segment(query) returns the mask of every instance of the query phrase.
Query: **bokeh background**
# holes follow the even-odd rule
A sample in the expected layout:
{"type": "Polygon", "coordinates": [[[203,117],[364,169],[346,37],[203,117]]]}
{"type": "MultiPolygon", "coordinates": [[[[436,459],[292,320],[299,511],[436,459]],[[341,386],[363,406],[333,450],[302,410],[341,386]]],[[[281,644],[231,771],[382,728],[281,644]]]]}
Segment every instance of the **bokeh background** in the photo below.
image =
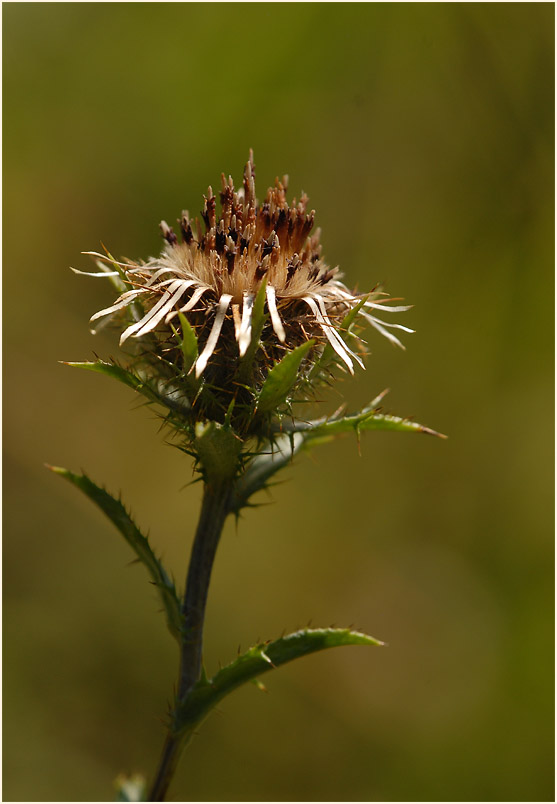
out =
{"type": "Polygon", "coordinates": [[[200,208],[202,194],[225,171],[239,180],[250,145],[255,151],[259,191],[287,171],[292,194],[307,191],[323,231],[324,255],[363,290],[380,282],[415,305],[404,322],[416,328],[405,353],[372,334],[368,370],[340,387],[353,409],[390,386],[386,407],[449,434],[449,441],[394,433],[367,434],[360,457],[351,438],[321,447],[286,471],[271,504],[227,525],[217,559],[207,621],[206,661],[209,672],[254,642],[307,624],[354,624],[390,644],[382,649],[349,648],[316,655],[267,676],[267,696],[248,686],[227,699],[206,723],[181,765],[171,797],[184,800],[553,800],[553,415],[553,4],[45,4],[4,5],[4,594],[4,800],[111,800],[113,779],[121,771],[152,772],[164,737],[161,723],[176,673],[176,654],[146,576],[112,526],[84,497],[42,467],[45,461],[86,472],[123,497],[179,580],[183,579],[201,493],[186,457],[164,444],[152,411],[138,406],[131,392],[103,377],[73,371],[56,362],[119,354],[113,335],[90,335],[87,318],[113,299],[108,283],[71,274],[69,266],[92,270],[82,251],[106,245],[117,255],[144,258],[161,249],[157,223],[200,208]]]}

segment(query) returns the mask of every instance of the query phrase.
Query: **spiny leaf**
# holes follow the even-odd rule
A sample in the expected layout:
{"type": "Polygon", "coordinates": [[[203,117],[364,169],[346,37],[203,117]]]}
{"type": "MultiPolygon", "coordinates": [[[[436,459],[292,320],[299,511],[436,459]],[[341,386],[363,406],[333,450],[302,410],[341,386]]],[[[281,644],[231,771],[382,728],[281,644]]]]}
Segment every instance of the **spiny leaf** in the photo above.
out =
{"type": "Polygon", "coordinates": [[[320,423],[303,430],[306,441],[331,437],[347,432],[359,432],[369,430],[392,430],[404,432],[417,432],[435,436],[445,439],[446,436],[420,424],[406,419],[390,415],[380,414],[373,410],[365,409],[358,413],[320,423]]]}
{"type": "Polygon", "coordinates": [[[136,554],[138,558],[146,567],[160,595],[166,614],[168,627],[172,634],[179,640],[182,626],[182,616],[180,610],[180,606],[174,583],[170,579],[160,560],[154,554],[147,538],[143,535],[126,510],[121,501],[116,499],[105,490],[99,487],[86,476],[75,474],[66,469],[59,467],[47,466],[50,470],[63,477],[84,492],[109,518],[124,537],[136,554]]]}
{"type": "Polygon", "coordinates": [[[164,390],[158,390],[150,383],[128,370],[115,363],[107,363],[100,360],[93,362],[66,362],[62,361],[64,365],[80,368],[99,373],[117,380],[141,394],[150,402],[159,404],[173,412],[184,414],[189,413],[189,402],[180,389],[169,382],[165,384],[162,380],[158,380],[158,386],[164,390]]]}
{"type": "Polygon", "coordinates": [[[310,422],[297,421],[290,423],[286,421],[281,422],[282,434],[277,436],[265,446],[249,461],[243,474],[238,477],[234,487],[234,493],[231,503],[231,509],[237,516],[242,508],[249,506],[249,500],[253,494],[268,487],[270,478],[292,460],[296,453],[304,448],[324,443],[344,433],[351,432],[357,435],[366,430],[390,430],[430,434],[446,440],[446,436],[420,424],[406,419],[376,412],[376,407],[387,391],[381,394],[367,407],[358,413],[345,416],[337,415],[330,419],[324,418],[310,422]]]}
{"type": "Polygon", "coordinates": [[[84,369],[99,373],[117,380],[129,387],[145,396],[152,402],[163,402],[158,394],[146,383],[130,371],[116,364],[98,360],[93,362],[65,362],[62,364],[70,366],[84,369]]]}
{"type": "Polygon", "coordinates": [[[350,645],[381,645],[384,644],[364,634],[346,629],[304,629],[273,641],[254,646],[227,666],[219,670],[213,678],[205,682],[199,682],[184,702],[177,706],[173,728],[177,732],[191,730],[203,720],[214,706],[228,694],[243,684],[252,680],[263,674],[297,658],[328,648],[350,645]]]}
{"type": "Polygon", "coordinates": [[[272,411],[285,402],[288,394],[296,380],[299,368],[302,361],[314,344],[314,340],[309,340],[285,355],[285,357],[271,369],[262,387],[257,403],[258,410],[262,412],[272,411]]]}
{"type": "Polygon", "coordinates": [[[322,441],[347,432],[353,432],[357,433],[367,430],[392,430],[404,432],[416,432],[435,436],[444,439],[448,436],[405,418],[379,413],[378,406],[390,389],[385,389],[359,412],[344,416],[344,406],[330,417],[312,421],[296,421],[291,423],[287,421],[281,423],[281,431],[289,433],[302,433],[306,442],[322,441]]]}

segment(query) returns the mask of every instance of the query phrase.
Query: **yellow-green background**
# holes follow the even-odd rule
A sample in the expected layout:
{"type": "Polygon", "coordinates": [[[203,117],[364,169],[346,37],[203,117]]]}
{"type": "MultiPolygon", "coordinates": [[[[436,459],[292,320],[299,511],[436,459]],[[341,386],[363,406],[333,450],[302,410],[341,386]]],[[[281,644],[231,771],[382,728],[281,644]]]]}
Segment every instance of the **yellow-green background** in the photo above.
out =
{"type": "Polygon", "coordinates": [[[553,629],[552,594],[553,6],[549,4],[18,4],[4,5],[4,368],[5,419],[4,799],[109,800],[119,771],[152,771],[163,737],[161,722],[175,677],[176,654],[142,567],[128,567],[131,551],[88,500],[43,468],[43,461],[80,469],[122,496],[181,581],[197,514],[200,487],[183,488],[192,477],[189,459],[164,444],[152,412],[138,407],[131,392],[106,379],[66,368],[56,362],[119,354],[113,336],[89,334],[88,317],[113,299],[108,283],[71,274],[68,265],[91,270],[81,251],[106,245],[116,254],[144,258],[160,250],[158,222],[200,208],[202,194],[224,171],[239,179],[250,145],[255,151],[260,195],[277,174],[290,173],[292,193],[308,192],[323,230],[324,255],[344,269],[348,283],[367,290],[378,281],[416,306],[403,319],[417,330],[404,353],[372,333],[368,370],[340,387],[353,408],[389,385],[388,408],[450,434],[449,442],[395,433],[367,434],[360,457],[351,438],[320,448],[285,471],[271,504],[227,525],[216,563],[208,612],[206,658],[209,672],[255,641],[304,625],[354,624],[390,644],[384,649],[345,648],[302,660],[267,677],[268,696],[249,685],[225,701],[202,729],[181,766],[171,795],[178,800],[553,800],[553,629]]]}

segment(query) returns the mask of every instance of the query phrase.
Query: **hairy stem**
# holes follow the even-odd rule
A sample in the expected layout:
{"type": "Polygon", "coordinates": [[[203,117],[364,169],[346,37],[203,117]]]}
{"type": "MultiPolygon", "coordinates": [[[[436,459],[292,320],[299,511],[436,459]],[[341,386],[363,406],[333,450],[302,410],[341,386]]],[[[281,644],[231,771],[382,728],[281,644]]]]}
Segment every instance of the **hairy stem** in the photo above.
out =
{"type": "MultiPolygon", "coordinates": [[[[177,708],[185,701],[200,677],[202,665],[203,631],[207,598],[212,568],[218,544],[225,520],[230,510],[230,500],[233,486],[231,481],[223,481],[217,484],[205,484],[201,511],[191,554],[182,607],[184,627],[181,640],[179,677],[177,688],[177,708]]],[[[164,745],[155,779],[149,795],[148,801],[163,801],[175,771],[180,754],[190,735],[175,732],[173,719],[164,745]]]]}

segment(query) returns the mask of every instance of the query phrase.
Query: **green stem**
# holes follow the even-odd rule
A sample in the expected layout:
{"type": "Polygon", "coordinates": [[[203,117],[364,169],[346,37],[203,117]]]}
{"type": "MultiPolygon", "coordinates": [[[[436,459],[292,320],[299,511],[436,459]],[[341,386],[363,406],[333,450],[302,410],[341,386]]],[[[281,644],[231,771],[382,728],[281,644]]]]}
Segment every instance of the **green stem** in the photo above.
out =
{"type": "MultiPolygon", "coordinates": [[[[182,604],[182,610],[184,626],[181,639],[180,664],[176,708],[183,704],[200,677],[202,665],[203,629],[208,591],[213,563],[224,523],[229,512],[233,485],[232,481],[223,481],[218,484],[205,484],[200,517],[192,549],[186,584],[186,589],[182,604]]],[[[149,795],[148,801],[163,801],[175,771],[179,757],[190,735],[174,730],[174,723],[172,720],[164,746],[155,779],[149,795]]]]}

